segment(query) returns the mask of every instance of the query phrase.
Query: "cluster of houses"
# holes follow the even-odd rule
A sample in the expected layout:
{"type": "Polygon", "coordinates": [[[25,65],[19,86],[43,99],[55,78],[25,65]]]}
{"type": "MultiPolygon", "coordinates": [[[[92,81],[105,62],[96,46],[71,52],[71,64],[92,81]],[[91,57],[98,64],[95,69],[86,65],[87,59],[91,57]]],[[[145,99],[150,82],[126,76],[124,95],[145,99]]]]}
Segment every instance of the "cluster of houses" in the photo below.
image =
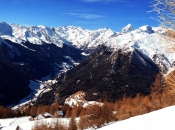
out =
{"type": "MultiPolygon", "coordinates": [[[[52,118],[55,117],[51,114],[47,112],[44,113],[37,116],[30,116],[29,119],[30,121],[44,119],[48,118],[52,118]]],[[[57,114],[56,117],[61,118],[65,117],[64,116],[63,111],[62,110],[59,110],[55,113],[57,114]]]]}

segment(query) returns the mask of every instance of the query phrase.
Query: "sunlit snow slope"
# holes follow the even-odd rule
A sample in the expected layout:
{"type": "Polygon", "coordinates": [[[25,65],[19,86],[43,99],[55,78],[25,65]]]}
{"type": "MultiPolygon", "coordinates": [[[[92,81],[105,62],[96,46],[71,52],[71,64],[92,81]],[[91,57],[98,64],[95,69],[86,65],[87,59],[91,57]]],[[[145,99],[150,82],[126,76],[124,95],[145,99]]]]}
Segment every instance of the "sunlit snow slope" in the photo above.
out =
{"type": "Polygon", "coordinates": [[[131,118],[123,121],[119,121],[110,125],[100,128],[99,130],[132,130],[174,130],[175,128],[174,122],[175,118],[175,106],[171,106],[171,107],[166,108],[156,111],[146,114],[134,117],[131,118]]]}
{"type": "Polygon", "coordinates": [[[28,41],[34,44],[41,44],[46,43],[50,44],[52,43],[59,47],[61,47],[65,44],[74,46],[75,48],[83,50],[87,52],[92,52],[99,45],[103,44],[115,50],[119,48],[123,48],[123,51],[131,51],[135,48],[150,58],[162,68],[166,72],[175,65],[175,54],[173,49],[175,45],[175,43],[167,38],[164,33],[164,29],[160,27],[151,27],[147,25],[141,27],[137,29],[134,29],[131,24],[129,24],[123,28],[121,32],[115,32],[107,28],[95,30],[90,30],[84,29],[80,27],[69,26],[55,27],[35,26],[31,26],[27,27],[16,24],[8,24],[3,21],[0,25],[0,36],[4,39],[8,39],[16,43],[20,44],[25,41],[28,41]]]}

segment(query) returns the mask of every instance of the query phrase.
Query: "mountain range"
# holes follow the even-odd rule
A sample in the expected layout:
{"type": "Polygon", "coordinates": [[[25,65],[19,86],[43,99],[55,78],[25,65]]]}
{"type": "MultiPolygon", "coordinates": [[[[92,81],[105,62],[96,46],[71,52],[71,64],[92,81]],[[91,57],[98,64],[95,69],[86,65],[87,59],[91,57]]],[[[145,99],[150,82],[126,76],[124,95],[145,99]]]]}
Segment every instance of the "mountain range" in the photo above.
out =
{"type": "MultiPolygon", "coordinates": [[[[0,85],[0,105],[18,104],[19,100],[31,93],[31,89],[29,87],[30,80],[40,80],[47,75],[51,75],[51,78],[57,78],[57,83],[52,86],[53,91],[49,92],[58,94],[58,102],[63,103],[70,95],[80,91],[84,91],[86,100],[95,100],[106,99],[110,101],[115,101],[123,96],[124,94],[128,96],[135,96],[138,92],[145,95],[150,93],[150,89],[158,73],[168,73],[173,69],[175,64],[174,41],[166,35],[166,29],[159,27],[153,27],[146,25],[135,30],[130,23],[120,31],[122,32],[116,32],[106,28],[95,30],[88,30],[80,27],[68,26],[57,27],[35,26],[24,26],[16,24],[8,24],[2,21],[0,24],[0,85]]],[[[39,104],[43,104],[42,100],[46,97],[41,95],[36,102],[39,104]]],[[[50,95],[48,91],[45,95],[50,95]]],[[[50,100],[54,100],[52,95],[50,100]]],[[[44,103],[48,104],[45,100],[44,103]]]]}

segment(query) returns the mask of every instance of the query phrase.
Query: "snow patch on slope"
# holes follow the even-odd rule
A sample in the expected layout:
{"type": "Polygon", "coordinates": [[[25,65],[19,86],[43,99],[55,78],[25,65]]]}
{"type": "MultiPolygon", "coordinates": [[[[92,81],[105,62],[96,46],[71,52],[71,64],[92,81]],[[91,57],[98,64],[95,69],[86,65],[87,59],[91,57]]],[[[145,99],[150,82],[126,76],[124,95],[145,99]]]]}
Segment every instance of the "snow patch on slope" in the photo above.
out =
{"type": "Polygon", "coordinates": [[[26,97],[20,100],[21,101],[17,104],[19,105],[14,106],[13,109],[15,110],[20,109],[27,105],[31,104],[32,105],[37,99],[39,97],[44,93],[52,90],[51,86],[50,88],[51,85],[56,83],[58,81],[54,80],[51,80],[51,76],[49,75],[47,76],[42,78],[42,80],[38,80],[34,81],[35,80],[30,80],[29,88],[30,88],[32,92],[26,97]]]}
{"type": "MultiPolygon", "coordinates": [[[[85,107],[93,105],[100,105],[100,106],[104,104],[99,102],[93,101],[88,101],[84,99],[85,95],[85,93],[81,91],[79,91],[74,94],[70,95],[70,97],[65,100],[65,104],[67,104],[72,107],[77,106],[81,106],[85,108],[85,107]]],[[[77,84],[79,81],[78,79],[77,84]]]]}
{"type": "Polygon", "coordinates": [[[85,104],[83,103],[87,101],[84,99],[85,95],[86,94],[80,91],[78,92],[74,93],[76,94],[70,95],[70,97],[65,100],[65,104],[68,104],[70,106],[75,106],[73,105],[77,106],[85,104]]]}

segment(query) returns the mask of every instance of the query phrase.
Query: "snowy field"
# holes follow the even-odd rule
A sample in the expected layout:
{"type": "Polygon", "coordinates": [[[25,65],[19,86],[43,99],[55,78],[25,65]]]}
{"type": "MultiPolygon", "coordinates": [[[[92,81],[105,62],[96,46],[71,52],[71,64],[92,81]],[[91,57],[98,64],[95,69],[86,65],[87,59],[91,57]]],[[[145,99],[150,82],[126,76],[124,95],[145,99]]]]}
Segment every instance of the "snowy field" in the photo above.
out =
{"type": "MultiPolygon", "coordinates": [[[[175,130],[175,125],[174,120],[175,122],[175,106],[170,106],[172,107],[169,107],[159,110],[146,114],[130,118],[126,120],[120,121],[117,122],[103,127],[98,130],[175,130]]],[[[0,123],[3,128],[2,130],[15,130],[18,125],[23,130],[31,130],[33,126],[37,123],[39,124],[42,123],[46,123],[49,125],[53,124],[50,122],[56,122],[57,120],[56,118],[42,119],[39,121],[28,121],[29,117],[22,117],[20,118],[1,119],[0,118],[0,123]]],[[[58,118],[58,121],[66,126],[68,126],[69,122],[69,119],[67,118],[58,118]]]]}
{"type": "Polygon", "coordinates": [[[29,117],[22,117],[20,118],[16,118],[4,119],[0,119],[0,123],[1,125],[0,127],[3,127],[2,130],[16,130],[17,126],[21,127],[20,128],[20,130],[32,130],[33,127],[37,124],[41,124],[46,123],[44,124],[52,125],[57,122],[57,121],[65,126],[68,126],[69,122],[69,119],[67,118],[54,118],[42,119],[33,121],[29,121],[29,117]]]}
{"type": "Polygon", "coordinates": [[[119,121],[110,125],[104,127],[99,129],[100,130],[175,130],[175,106],[170,106],[172,107],[169,107],[159,110],[146,114],[134,117],[131,118],[123,121],[119,121]]]}

